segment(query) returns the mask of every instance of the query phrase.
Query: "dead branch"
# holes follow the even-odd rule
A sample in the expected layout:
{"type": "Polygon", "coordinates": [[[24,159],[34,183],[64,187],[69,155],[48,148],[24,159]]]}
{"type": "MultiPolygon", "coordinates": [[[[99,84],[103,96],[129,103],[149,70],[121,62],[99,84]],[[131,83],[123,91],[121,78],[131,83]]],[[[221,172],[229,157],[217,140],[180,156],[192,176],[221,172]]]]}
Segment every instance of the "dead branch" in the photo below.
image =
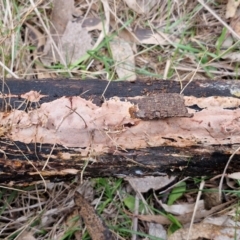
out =
{"type": "MultiPolygon", "coordinates": [[[[30,81],[9,79],[5,83],[5,90],[1,97],[0,129],[1,143],[0,159],[1,173],[0,183],[23,183],[29,181],[37,181],[42,178],[56,181],[75,175],[84,168],[84,177],[115,176],[129,176],[161,175],[163,173],[192,176],[211,175],[221,173],[227,160],[240,141],[240,117],[238,91],[240,84],[236,81],[192,81],[184,91],[183,95],[179,95],[181,85],[177,82],[161,81],[111,82],[104,96],[101,96],[107,84],[107,81],[93,80],[80,81],[72,80],[52,80],[30,81]]],[[[236,155],[228,171],[238,171],[239,154],[236,155]]]]}

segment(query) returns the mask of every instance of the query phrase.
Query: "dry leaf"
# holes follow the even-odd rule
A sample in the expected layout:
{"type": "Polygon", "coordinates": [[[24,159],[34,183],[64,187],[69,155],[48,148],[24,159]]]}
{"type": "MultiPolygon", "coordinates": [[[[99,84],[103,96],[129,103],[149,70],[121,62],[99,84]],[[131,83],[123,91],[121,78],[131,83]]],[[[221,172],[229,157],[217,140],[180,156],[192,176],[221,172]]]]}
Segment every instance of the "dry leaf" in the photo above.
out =
{"type": "MultiPolygon", "coordinates": [[[[46,43],[44,47],[44,55],[41,59],[44,64],[45,65],[49,66],[53,62],[55,62],[59,60],[59,55],[60,53],[57,48],[52,46],[52,42],[53,40],[57,46],[59,41],[61,37],[64,32],[68,22],[72,20],[72,15],[74,8],[74,0],[67,1],[61,0],[53,0],[53,5],[52,12],[50,20],[51,20],[50,31],[51,36],[48,36],[46,43]],[[57,57],[56,55],[55,57],[56,53],[57,51],[57,57]]],[[[64,57],[60,56],[63,62],[64,57]]]]}
{"type": "MultiPolygon", "coordinates": [[[[240,20],[239,22],[240,18],[240,9],[238,9],[235,14],[234,17],[231,18],[230,25],[235,32],[240,36],[240,20]]],[[[235,36],[234,38],[236,38],[235,36]]]]}
{"type": "MultiPolygon", "coordinates": [[[[170,44],[169,41],[166,40],[171,38],[170,37],[170,36],[161,32],[159,29],[157,33],[156,33],[149,29],[147,29],[137,28],[134,33],[139,41],[140,44],[151,44],[162,45],[166,45],[170,44]]],[[[176,39],[175,40],[176,42],[176,39]]]]}
{"type": "MultiPolygon", "coordinates": [[[[230,216],[223,214],[223,215],[216,217],[214,217],[210,216],[204,219],[203,221],[204,223],[208,223],[220,226],[224,225],[225,226],[230,226],[232,225],[231,222],[232,221],[230,216]]],[[[235,220],[234,225],[238,223],[235,220]]],[[[236,217],[236,212],[235,215],[236,217]]]]}
{"type": "MultiPolygon", "coordinates": [[[[160,215],[134,215],[134,217],[138,217],[138,219],[143,220],[141,221],[152,222],[165,225],[170,225],[171,223],[171,222],[167,217],[160,215]]],[[[133,216],[133,214],[131,214],[127,212],[127,214],[131,216],[132,218],[133,216]]],[[[176,219],[178,219],[177,216],[176,219]]]]}
{"type": "Polygon", "coordinates": [[[24,231],[20,236],[19,238],[18,236],[18,240],[36,240],[36,238],[34,237],[32,232],[30,232],[24,231]]]}
{"type": "MultiPolygon", "coordinates": [[[[166,204],[163,204],[160,200],[159,202],[165,211],[176,215],[184,215],[189,213],[193,213],[194,209],[196,203],[188,204],[189,203],[179,204],[174,204],[170,206],[166,204]]],[[[199,201],[198,202],[198,211],[200,211],[204,210],[204,202],[205,201],[201,200],[199,201]]]]}
{"type": "Polygon", "coordinates": [[[87,31],[99,30],[99,31],[103,30],[103,26],[102,22],[100,18],[88,18],[84,19],[83,23],[81,20],[81,18],[79,18],[78,21],[81,22],[82,26],[82,27],[87,29],[87,31]]]}
{"type": "Polygon", "coordinates": [[[165,240],[163,239],[167,239],[167,233],[163,226],[159,224],[155,223],[150,223],[149,226],[149,235],[165,240]]]}
{"type": "MultiPolygon", "coordinates": [[[[212,210],[197,210],[194,220],[196,222],[198,222],[204,218],[213,214],[220,211],[220,210],[225,209],[227,205],[231,204],[234,201],[230,201],[232,202],[225,203],[212,208],[210,209],[212,210]]],[[[170,220],[167,218],[163,216],[159,215],[137,215],[138,218],[143,221],[159,223],[160,224],[168,225],[171,224],[170,220]]],[[[175,217],[180,223],[185,224],[190,222],[192,218],[192,212],[190,212],[179,216],[175,216],[175,217]]],[[[127,214],[131,216],[133,215],[129,213],[128,213],[127,214]]]]}
{"type": "Polygon", "coordinates": [[[225,54],[220,58],[225,59],[230,59],[231,61],[238,62],[240,61],[240,52],[235,51],[237,52],[232,52],[225,54]]]}
{"type": "Polygon", "coordinates": [[[236,181],[235,180],[228,177],[226,177],[226,183],[229,188],[237,190],[238,189],[240,189],[238,186],[237,188],[236,181]]]}
{"type": "Polygon", "coordinates": [[[235,14],[238,6],[239,6],[240,2],[240,0],[228,0],[227,6],[226,9],[226,18],[234,17],[235,14]]]}
{"type": "Polygon", "coordinates": [[[130,8],[136,12],[140,14],[144,13],[144,9],[142,9],[142,7],[138,4],[137,0],[125,0],[125,1],[129,8],[130,8]]]}
{"type": "Polygon", "coordinates": [[[226,240],[239,239],[240,233],[240,231],[238,227],[240,223],[236,221],[225,215],[218,217],[213,217],[205,219],[202,223],[194,224],[191,230],[188,228],[184,228],[177,231],[169,237],[169,240],[185,240],[187,236],[190,230],[189,239],[196,239],[200,238],[216,240],[226,240]]]}
{"type": "MultiPolygon", "coordinates": [[[[85,55],[88,50],[92,49],[92,45],[91,43],[92,39],[86,29],[82,27],[80,23],[76,22],[69,21],[63,34],[60,38],[57,45],[58,46],[58,50],[57,52],[54,48],[53,50],[48,52],[46,56],[45,55],[42,59],[45,65],[49,65],[52,62],[60,61],[63,64],[67,63],[68,64],[74,63],[76,61],[84,55],[85,55]],[[55,59],[52,57],[55,56],[55,59]]],[[[46,52],[50,48],[46,46],[49,45],[51,41],[48,41],[45,48],[46,52]]]]}
{"type": "MultiPolygon", "coordinates": [[[[123,29],[122,30],[118,32],[118,36],[126,41],[126,42],[140,44],[146,44],[165,45],[169,45],[170,43],[171,42],[166,39],[170,39],[173,43],[179,41],[177,38],[171,35],[166,34],[161,31],[161,29],[156,29],[158,30],[154,31],[149,28],[144,29],[144,28],[137,27],[135,30],[131,31],[126,28],[123,28],[123,26],[119,23],[118,22],[118,27],[123,29]]],[[[89,31],[96,30],[102,30],[103,28],[102,20],[99,18],[86,18],[81,25],[89,31]]],[[[114,29],[117,24],[113,18],[111,18],[111,22],[110,23],[114,29]]]]}
{"type": "MultiPolygon", "coordinates": [[[[221,236],[228,237],[228,236],[226,233],[222,232],[223,228],[224,227],[214,225],[212,224],[198,223],[200,224],[194,224],[191,229],[190,233],[190,235],[189,232],[190,229],[188,227],[186,228],[182,228],[173,233],[171,236],[169,236],[168,240],[186,240],[188,235],[188,233],[190,237],[187,239],[192,240],[196,240],[199,238],[204,238],[208,239],[217,240],[216,236],[217,237],[221,236]]],[[[224,238],[227,240],[233,239],[234,235],[233,234],[232,238],[224,238]]]]}
{"type": "Polygon", "coordinates": [[[240,178],[240,172],[234,172],[236,173],[228,174],[227,177],[230,178],[239,180],[240,178]]]}
{"type": "Polygon", "coordinates": [[[222,47],[223,49],[227,49],[231,47],[233,44],[234,43],[233,38],[230,34],[228,37],[227,35],[224,41],[223,40],[222,47]]]}
{"type": "Polygon", "coordinates": [[[91,41],[92,41],[91,37],[87,31],[86,29],[82,28],[82,26],[78,23],[69,21],[66,28],[64,33],[60,40],[59,44],[59,48],[62,53],[62,55],[68,64],[69,63],[73,63],[83,56],[86,52],[86,51],[91,49],[92,48],[91,41]]]}
{"type": "Polygon", "coordinates": [[[112,51],[112,56],[115,62],[115,66],[118,76],[121,80],[125,80],[132,81],[136,80],[135,67],[135,61],[133,52],[131,47],[130,44],[116,36],[110,43],[111,53],[112,51]]]}
{"type": "Polygon", "coordinates": [[[169,184],[176,179],[172,175],[171,177],[167,176],[158,176],[160,177],[146,176],[148,177],[140,178],[133,178],[129,177],[125,178],[131,185],[134,190],[143,193],[149,191],[150,189],[157,190],[164,187],[169,184]]]}
{"type": "Polygon", "coordinates": [[[81,22],[73,22],[72,15],[74,11],[74,1],[62,1],[55,0],[53,6],[52,14],[51,18],[52,24],[51,31],[52,38],[56,44],[58,49],[52,48],[51,50],[51,40],[49,37],[44,49],[45,56],[41,59],[45,65],[50,65],[51,62],[60,62],[64,65],[73,63],[83,56],[86,52],[92,48],[91,42],[92,40],[86,29],[82,27],[81,22]]]}
{"type": "Polygon", "coordinates": [[[51,17],[52,26],[51,27],[51,34],[57,34],[57,36],[55,36],[54,41],[56,42],[58,41],[58,37],[62,35],[63,34],[68,23],[68,22],[72,20],[72,14],[74,10],[74,0],[67,0],[69,1],[61,0],[53,0],[53,5],[51,17]]]}
{"type": "Polygon", "coordinates": [[[128,6],[130,8],[136,12],[140,14],[145,14],[149,13],[152,8],[158,4],[159,4],[159,0],[124,0],[128,6]]]}

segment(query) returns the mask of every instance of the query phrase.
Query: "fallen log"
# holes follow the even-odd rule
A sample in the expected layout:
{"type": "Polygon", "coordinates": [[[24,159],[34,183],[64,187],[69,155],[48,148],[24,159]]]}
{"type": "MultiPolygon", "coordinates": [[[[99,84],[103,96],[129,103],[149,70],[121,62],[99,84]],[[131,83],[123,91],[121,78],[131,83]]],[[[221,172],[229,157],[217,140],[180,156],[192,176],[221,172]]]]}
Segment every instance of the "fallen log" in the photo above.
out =
{"type": "MultiPolygon", "coordinates": [[[[79,81],[66,79],[62,80],[53,80],[49,79],[28,81],[15,79],[8,79],[3,84],[0,103],[0,184],[18,184],[37,181],[42,179],[55,181],[62,180],[74,176],[79,173],[86,177],[131,176],[161,175],[165,173],[186,176],[211,176],[222,172],[227,161],[238,146],[240,141],[240,112],[239,107],[240,85],[239,81],[203,81],[195,80],[190,83],[185,82],[161,81],[156,80],[129,82],[111,82],[96,80],[79,81]]],[[[239,152],[234,157],[227,172],[239,171],[239,152]]]]}

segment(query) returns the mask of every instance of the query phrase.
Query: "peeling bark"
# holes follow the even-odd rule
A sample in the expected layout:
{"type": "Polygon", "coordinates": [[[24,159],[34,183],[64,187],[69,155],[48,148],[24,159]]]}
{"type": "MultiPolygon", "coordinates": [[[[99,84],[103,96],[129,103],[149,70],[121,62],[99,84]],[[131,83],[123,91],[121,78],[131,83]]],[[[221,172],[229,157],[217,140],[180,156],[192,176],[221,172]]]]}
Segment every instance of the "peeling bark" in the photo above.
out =
{"type": "Polygon", "coordinates": [[[184,99],[183,98],[180,94],[168,93],[157,93],[159,94],[155,94],[152,96],[145,96],[141,97],[129,98],[126,100],[131,100],[129,101],[135,104],[129,109],[130,114],[132,118],[139,118],[147,121],[148,120],[157,120],[162,118],[179,117],[191,117],[194,115],[188,113],[184,103],[184,99]]]}
{"type": "MultiPolygon", "coordinates": [[[[21,183],[41,180],[42,178],[56,180],[75,175],[88,163],[83,175],[87,177],[112,176],[129,176],[160,175],[165,173],[186,176],[214,175],[222,171],[228,159],[240,141],[240,116],[238,92],[240,85],[237,81],[192,81],[183,92],[184,96],[179,95],[181,85],[177,82],[164,81],[112,82],[102,98],[107,82],[98,80],[77,81],[71,80],[47,80],[37,81],[7,80],[8,87],[1,96],[0,129],[0,164],[1,174],[0,183],[21,183]]],[[[239,153],[229,168],[229,172],[239,171],[239,153]]]]}

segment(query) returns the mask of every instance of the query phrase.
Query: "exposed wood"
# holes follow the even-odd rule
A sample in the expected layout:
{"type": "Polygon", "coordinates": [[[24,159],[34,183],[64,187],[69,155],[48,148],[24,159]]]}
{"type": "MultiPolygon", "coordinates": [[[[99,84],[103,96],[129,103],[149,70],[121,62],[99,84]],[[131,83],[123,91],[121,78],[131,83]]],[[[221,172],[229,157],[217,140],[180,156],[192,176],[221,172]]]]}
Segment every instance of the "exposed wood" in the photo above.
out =
{"type": "MultiPolygon", "coordinates": [[[[79,81],[73,80],[54,80],[28,81],[11,79],[5,82],[4,93],[2,95],[0,119],[0,167],[1,171],[0,184],[13,184],[37,181],[43,178],[57,181],[74,176],[84,169],[83,176],[88,177],[111,176],[129,176],[160,175],[164,173],[186,176],[209,176],[221,173],[228,159],[240,142],[240,112],[239,107],[240,83],[236,81],[202,81],[194,80],[183,90],[184,98],[172,93],[180,93],[182,85],[178,82],[152,80],[131,82],[112,82],[108,85],[108,81],[92,80],[79,81]],[[168,100],[164,94],[165,100],[161,101],[159,97],[163,93],[170,93],[168,100]],[[172,107],[164,108],[167,104],[173,104],[171,112],[167,111],[172,107]],[[174,105],[177,110],[174,114],[174,105]],[[142,112],[144,106],[148,107],[142,112]],[[185,107],[180,104],[185,102],[185,107]],[[151,100],[153,104],[151,109],[151,100]]],[[[228,172],[239,171],[239,153],[237,153],[229,167],[228,172]]],[[[183,86],[189,83],[183,82],[183,86]]]]}

